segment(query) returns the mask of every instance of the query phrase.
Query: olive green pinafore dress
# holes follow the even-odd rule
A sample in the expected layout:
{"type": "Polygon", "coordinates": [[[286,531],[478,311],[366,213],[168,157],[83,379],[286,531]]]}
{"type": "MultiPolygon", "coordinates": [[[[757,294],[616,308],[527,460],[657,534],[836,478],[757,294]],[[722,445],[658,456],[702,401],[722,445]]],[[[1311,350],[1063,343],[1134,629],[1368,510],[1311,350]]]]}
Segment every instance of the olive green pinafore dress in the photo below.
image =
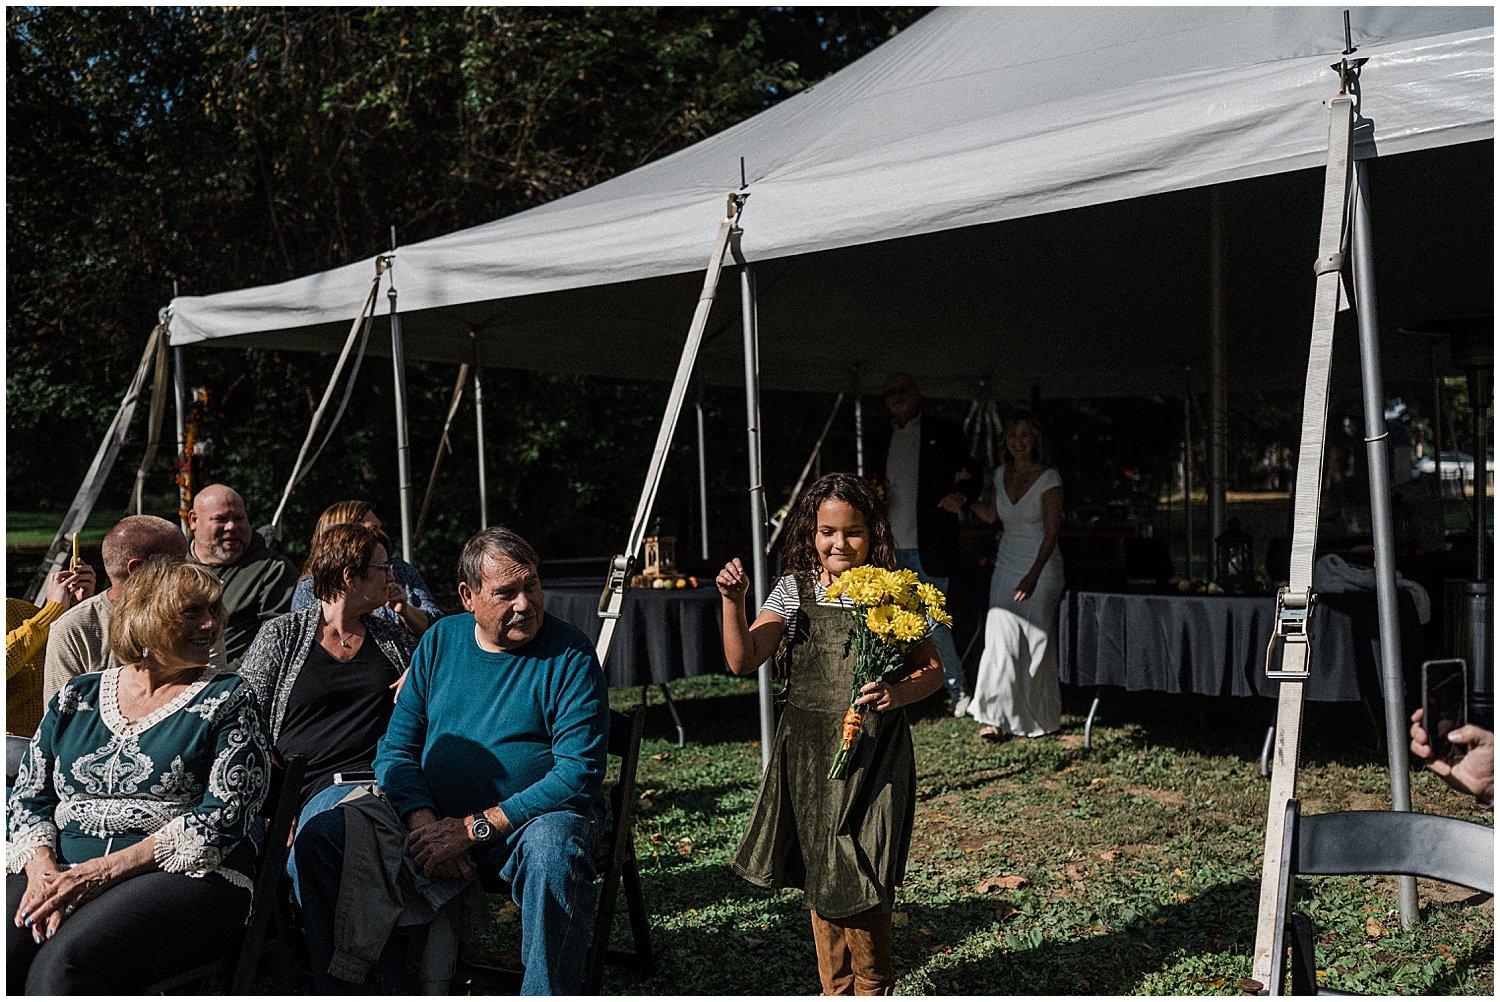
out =
{"type": "Polygon", "coordinates": [[[845,779],[826,779],[841,742],[842,719],[850,701],[854,658],[842,656],[850,622],[848,610],[816,604],[811,578],[797,575],[803,617],[791,654],[788,700],[775,734],[770,763],[732,868],[753,884],[768,888],[801,887],[806,906],[829,918],[844,918],[867,910],[893,911],[895,889],[904,875],[914,818],[915,766],[912,742],[904,708],[867,715],[845,779]]]}

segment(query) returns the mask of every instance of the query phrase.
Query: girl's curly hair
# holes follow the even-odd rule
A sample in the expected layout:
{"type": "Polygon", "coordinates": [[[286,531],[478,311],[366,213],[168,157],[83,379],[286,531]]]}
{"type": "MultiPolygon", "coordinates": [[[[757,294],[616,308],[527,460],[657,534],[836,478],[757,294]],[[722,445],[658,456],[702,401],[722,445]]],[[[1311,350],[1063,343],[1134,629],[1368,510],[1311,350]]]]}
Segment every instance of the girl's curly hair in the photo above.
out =
{"type": "Polygon", "coordinates": [[[816,573],[820,566],[814,539],[819,508],[828,499],[838,499],[848,504],[863,516],[869,530],[870,548],[867,564],[885,569],[896,569],[896,549],[884,507],[872,488],[864,479],[848,473],[830,473],[818,479],[799,496],[788,515],[785,537],[787,541],[781,558],[781,574],[816,573]]]}

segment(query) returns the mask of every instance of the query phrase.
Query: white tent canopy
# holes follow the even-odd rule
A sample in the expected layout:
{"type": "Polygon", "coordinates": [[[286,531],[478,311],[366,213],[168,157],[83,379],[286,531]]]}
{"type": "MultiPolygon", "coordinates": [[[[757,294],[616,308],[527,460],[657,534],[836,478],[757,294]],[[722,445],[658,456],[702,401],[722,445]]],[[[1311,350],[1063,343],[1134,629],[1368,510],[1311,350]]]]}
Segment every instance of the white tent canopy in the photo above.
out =
{"type": "MultiPolygon", "coordinates": [[[[394,277],[410,356],[532,369],[660,378],[674,369],[725,194],[749,180],[743,251],[759,268],[763,380],[772,387],[841,390],[855,364],[877,381],[888,367],[912,370],[927,392],[970,397],[985,376],[999,394],[1094,395],[1182,391],[1185,368],[1207,369],[1210,192],[1222,206],[1228,366],[1237,380],[1301,383],[1329,98],[1345,36],[1341,8],[1113,8],[941,8],[829,80],[691,148],[554,203],[397,250],[394,277]]],[[[1397,327],[1428,316],[1493,309],[1493,8],[1354,8],[1351,30],[1363,67],[1359,156],[1371,157],[1377,273],[1387,368],[1427,364],[1426,346],[1393,336],[1397,327]]],[[[368,289],[374,266],[368,260],[276,285],[173,300],[171,342],[334,351],[368,289]]],[[[698,371],[717,382],[742,378],[736,314],[724,303],[715,312],[698,371]]]]}

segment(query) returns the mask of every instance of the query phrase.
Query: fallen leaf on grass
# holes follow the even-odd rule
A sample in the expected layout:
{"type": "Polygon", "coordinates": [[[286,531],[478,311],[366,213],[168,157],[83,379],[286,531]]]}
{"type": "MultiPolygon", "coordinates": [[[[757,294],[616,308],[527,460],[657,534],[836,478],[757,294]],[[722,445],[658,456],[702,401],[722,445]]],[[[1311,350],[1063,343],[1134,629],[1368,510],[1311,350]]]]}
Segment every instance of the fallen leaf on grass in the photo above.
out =
{"type": "Polygon", "coordinates": [[[918,931],[921,935],[929,937],[935,935],[935,930],[929,927],[923,926],[918,929],[918,931]]]}
{"type": "Polygon", "coordinates": [[[766,940],[746,935],[743,940],[748,949],[753,950],[765,945],[766,940]]]}
{"type": "Polygon", "coordinates": [[[1097,777],[1089,781],[1088,788],[1091,791],[1097,790],[1108,784],[1109,780],[1108,777],[1097,777]]]}
{"type": "Polygon", "coordinates": [[[666,761],[672,758],[672,752],[663,752],[650,756],[652,761],[666,761]]]}
{"type": "Polygon", "coordinates": [[[953,952],[953,947],[945,944],[937,944],[932,946],[928,950],[929,954],[947,954],[953,952]]]}
{"type": "Polygon", "coordinates": [[[892,913],[892,922],[893,926],[906,926],[909,921],[909,915],[905,912],[897,911],[892,913]]]}
{"type": "Polygon", "coordinates": [[[1184,892],[1176,892],[1173,896],[1177,902],[1182,903],[1192,900],[1192,895],[1184,892]]]}
{"type": "Polygon", "coordinates": [[[996,907],[995,912],[997,919],[1003,921],[1019,913],[1019,909],[1007,902],[1002,902],[996,907]]]}
{"type": "Polygon", "coordinates": [[[989,893],[998,890],[1014,890],[1026,885],[1029,880],[1018,875],[1008,874],[997,876],[992,876],[982,879],[977,887],[977,892],[981,894],[989,893]]]}
{"type": "Polygon", "coordinates": [[[1157,917],[1154,921],[1155,925],[1162,926],[1167,924],[1168,920],[1166,917],[1157,917]]]}
{"type": "Polygon", "coordinates": [[[679,838],[677,850],[679,855],[684,857],[691,856],[693,852],[693,844],[691,839],[685,837],[680,839],[679,838]]]}
{"type": "Polygon", "coordinates": [[[1385,937],[1389,935],[1389,931],[1385,925],[1377,919],[1372,917],[1368,919],[1365,924],[1365,933],[1368,938],[1377,939],[1385,937]]]}
{"type": "Polygon", "coordinates": [[[1444,944],[1439,944],[1435,947],[1438,954],[1451,963],[1456,963],[1456,960],[1452,954],[1450,948],[1444,944]]]}
{"type": "Polygon", "coordinates": [[[1098,859],[1107,862],[1112,861],[1117,858],[1119,852],[1112,850],[1098,853],[1098,859]]]}
{"type": "Polygon", "coordinates": [[[1082,873],[1076,864],[1069,864],[1065,869],[1065,876],[1072,881],[1078,881],[1082,880],[1082,873]]]}
{"type": "Polygon", "coordinates": [[[659,832],[652,832],[649,837],[649,841],[652,843],[661,843],[663,839],[663,835],[659,832]]]}

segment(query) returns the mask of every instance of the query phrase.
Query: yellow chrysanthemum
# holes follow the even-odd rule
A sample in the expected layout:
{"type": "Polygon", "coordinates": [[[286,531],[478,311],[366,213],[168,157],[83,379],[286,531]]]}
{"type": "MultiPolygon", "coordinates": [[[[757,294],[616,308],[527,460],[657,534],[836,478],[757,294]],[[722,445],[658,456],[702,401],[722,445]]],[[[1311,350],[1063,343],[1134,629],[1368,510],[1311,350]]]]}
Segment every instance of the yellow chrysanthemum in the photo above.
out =
{"type": "Polygon", "coordinates": [[[952,617],[944,609],[933,609],[929,608],[927,614],[932,620],[941,625],[951,628],[953,623],[952,617]]]}
{"type": "Polygon", "coordinates": [[[911,643],[921,639],[926,631],[926,621],[924,617],[904,610],[893,610],[892,617],[891,632],[898,641],[911,643]]]}
{"type": "Polygon", "coordinates": [[[945,597],[941,591],[929,582],[919,582],[916,586],[915,591],[917,597],[930,616],[934,611],[942,611],[945,607],[945,597]]]}
{"type": "Polygon", "coordinates": [[[897,612],[891,605],[878,605],[868,610],[865,617],[866,624],[872,633],[885,640],[890,640],[894,635],[894,618],[897,612]]]}

